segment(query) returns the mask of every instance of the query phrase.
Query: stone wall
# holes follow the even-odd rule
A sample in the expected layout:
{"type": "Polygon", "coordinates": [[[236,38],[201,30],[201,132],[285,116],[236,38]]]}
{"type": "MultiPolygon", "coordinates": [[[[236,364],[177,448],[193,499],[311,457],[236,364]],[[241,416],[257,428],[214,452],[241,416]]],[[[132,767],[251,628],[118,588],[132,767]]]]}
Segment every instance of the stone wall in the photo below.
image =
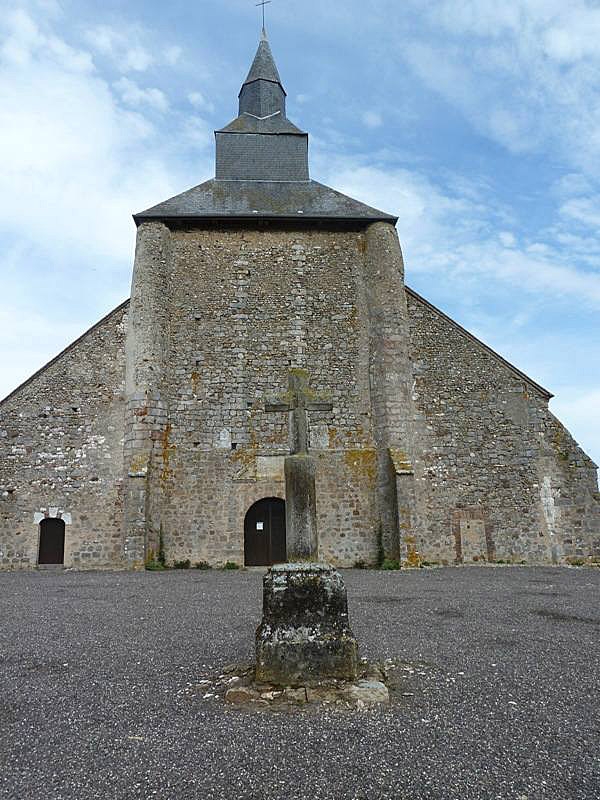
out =
{"type": "Polygon", "coordinates": [[[38,558],[39,520],[47,516],[60,517],[65,521],[65,564],[79,569],[122,565],[122,492],[124,405],[124,344],[128,302],[102,320],[0,404],[0,565],[4,568],[22,568],[35,566],[38,558]]]}
{"type": "Polygon", "coordinates": [[[600,509],[596,467],[548,409],[549,394],[416,294],[408,291],[415,401],[418,409],[418,457],[414,464],[418,522],[414,535],[405,541],[405,552],[432,561],[446,562],[484,560],[554,562],[600,555],[600,509]]]}
{"type": "Polygon", "coordinates": [[[366,235],[364,229],[329,230],[271,224],[260,228],[236,225],[209,228],[175,227],[170,230],[161,223],[145,223],[139,228],[128,353],[128,372],[137,377],[128,388],[128,429],[133,446],[126,454],[131,503],[129,529],[132,541],[144,525],[153,550],[158,549],[161,533],[167,558],[242,563],[244,516],[250,505],[261,497],[283,497],[282,457],[289,452],[287,414],[264,413],[265,400],[286,394],[289,369],[306,369],[315,394],[333,401],[333,413],[310,413],[311,447],[317,458],[318,515],[323,556],[343,566],[376,559],[382,520],[391,518],[378,499],[378,454],[384,448],[388,480],[392,480],[387,451],[397,426],[395,385],[406,386],[406,355],[392,363],[395,351],[406,352],[407,326],[399,247],[393,226],[383,225],[366,235]],[[373,396],[378,400],[379,434],[373,428],[373,396]],[[150,316],[154,316],[163,334],[149,336],[150,316]],[[389,260],[383,273],[378,258],[383,251],[389,260]],[[384,370],[378,366],[377,353],[385,353],[384,370]],[[386,297],[387,307],[377,307],[379,297],[386,297]],[[391,381],[397,372],[403,380],[391,381]]]}
{"type": "Polygon", "coordinates": [[[317,509],[321,557],[339,566],[376,562],[379,552],[411,562],[521,561],[549,563],[600,555],[600,512],[595,467],[548,409],[548,393],[413,292],[404,292],[401,254],[393,227],[379,223],[367,229],[224,225],[208,228],[168,227],[159,222],[143,224],[139,229],[131,305],[120,306],[0,404],[0,567],[31,567],[37,564],[40,518],[60,515],[66,524],[65,565],[80,568],[112,566],[140,567],[162,539],[167,558],[220,563],[244,560],[244,518],[251,505],[264,497],[285,497],[283,460],[289,449],[287,414],[264,413],[264,401],[286,395],[289,369],[306,369],[314,393],[333,402],[333,411],[310,413],[310,444],[317,463],[317,509]]]}

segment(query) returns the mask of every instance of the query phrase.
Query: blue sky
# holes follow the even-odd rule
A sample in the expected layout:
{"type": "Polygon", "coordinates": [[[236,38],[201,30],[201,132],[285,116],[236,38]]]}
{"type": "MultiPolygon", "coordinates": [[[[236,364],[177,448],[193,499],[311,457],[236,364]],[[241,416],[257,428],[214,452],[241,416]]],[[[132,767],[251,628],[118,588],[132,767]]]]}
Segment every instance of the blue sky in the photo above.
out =
{"type": "MultiPolygon", "coordinates": [[[[311,133],[311,176],[399,217],[398,227],[406,262],[407,283],[555,394],[551,407],[595,461],[600,463],[600,238],[600,7],[596,2],[545,0],[440,0],[436,2],[377,0],[330,2],[275,0],[266,8],[270,41],[287,91],[289,118],[311,133]]],[[[253,0],[89,2],[0,1],[0,143],[4,161],[0,177],[0,268],[3,290],[0,300],[1,397],[129,295],[135,229],[130,215],[213,176],[213,132],[236,116],[236,98],[255,51],[261,26],[253,0]]]]}

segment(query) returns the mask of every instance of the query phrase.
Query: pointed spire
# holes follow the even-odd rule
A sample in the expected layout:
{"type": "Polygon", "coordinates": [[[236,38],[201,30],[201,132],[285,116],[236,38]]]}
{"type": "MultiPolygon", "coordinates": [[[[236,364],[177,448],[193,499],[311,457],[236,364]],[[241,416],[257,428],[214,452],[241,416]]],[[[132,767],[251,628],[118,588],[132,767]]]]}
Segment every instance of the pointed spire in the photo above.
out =
{"type": "Polygon", "coordinates": [[[244,83],[247,84],[259,79],[271,81],[281,84],[281,80],[275,63],[265,29],[263,27],[259,46],[247,77],[244,83]]]}
{"type": "Polygon", "coordinates": [[[253,62],[239,95],[240,104],[239,109],[240,116],[245,113],[259,118],[263,118],[279,113],[285,118],[285,103],[286,93],[284,89],[273,57],[265,28],[263,28],[258,48],[253,62]]]}

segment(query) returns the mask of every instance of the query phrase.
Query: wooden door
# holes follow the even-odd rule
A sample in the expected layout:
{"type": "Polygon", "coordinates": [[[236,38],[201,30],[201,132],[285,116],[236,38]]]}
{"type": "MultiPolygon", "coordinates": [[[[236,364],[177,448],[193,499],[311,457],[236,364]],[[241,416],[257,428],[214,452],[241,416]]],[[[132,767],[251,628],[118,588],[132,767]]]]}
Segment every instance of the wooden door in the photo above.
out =
{"type": "Polygon", "coordinates": [[[64,564],[65,524],[63,520],[52,518],[46,518],[40,522],[40,536],[38,564],[64,564]]]}
{"type": "Polygon", "coordinates": [[[285,502],[278,498],[266,498],[254,504],[246,514],[244,529],[244,549],[246,566],[270,566],[276,563],[285,562],[286,558],[285,502]]]}

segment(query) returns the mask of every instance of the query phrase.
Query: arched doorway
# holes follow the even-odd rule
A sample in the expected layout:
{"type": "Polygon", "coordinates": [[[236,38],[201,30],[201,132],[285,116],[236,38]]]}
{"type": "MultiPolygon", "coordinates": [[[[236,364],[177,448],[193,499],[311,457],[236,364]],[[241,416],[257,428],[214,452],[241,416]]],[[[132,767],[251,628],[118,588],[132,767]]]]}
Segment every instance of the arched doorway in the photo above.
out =
{"type": "Polygon", "coordinates": [[[54,518],[45,518],[40,523],[40,534],[38,564],[64,564],[65,527],[65,523],[62,519],[54,518]]]}
{"type": "Polygon", "coordinates": [[[246,566],[270,566],[276,563],[282,563],[286,561],[286,543],[285,502],[278,498],[265,498],[255,503],[247,512],[244,525],[244,553],[246,566]]]}

